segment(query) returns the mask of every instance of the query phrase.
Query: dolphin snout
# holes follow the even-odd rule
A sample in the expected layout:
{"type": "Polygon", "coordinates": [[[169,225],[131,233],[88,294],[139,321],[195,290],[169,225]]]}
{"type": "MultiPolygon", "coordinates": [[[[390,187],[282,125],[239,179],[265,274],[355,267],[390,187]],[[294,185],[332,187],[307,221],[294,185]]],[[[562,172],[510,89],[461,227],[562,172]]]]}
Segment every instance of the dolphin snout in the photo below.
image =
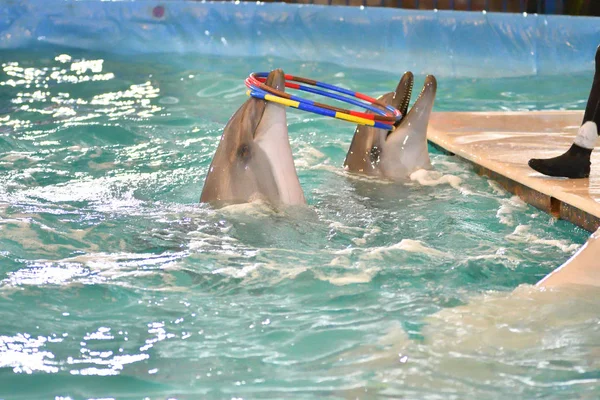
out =
{"type": "Polygon", "coordinates": [[[283,70],[281,69],[275,69],[270,72],[266,82],[266,85],[272,87],[277,90],[281,91],[285,91],[285,74],[283,70]]]}
{"type": "Polygon", "coordinates": [[[411,99],[414,82],[414,75],[409,71],[405,72],[396,88],[392,102],[392,105],[399,110],[403,117],[405,116],[408,110],[409,104],[411,99]]]}
{"type": "Polygon", "coordinates": [[[427,75],[425,81],[424,86],[422,91],[424,92],[427,91],[431,91],[435,92],[437,89],[437,82],[436,78],[432,75],[427,75]]]}

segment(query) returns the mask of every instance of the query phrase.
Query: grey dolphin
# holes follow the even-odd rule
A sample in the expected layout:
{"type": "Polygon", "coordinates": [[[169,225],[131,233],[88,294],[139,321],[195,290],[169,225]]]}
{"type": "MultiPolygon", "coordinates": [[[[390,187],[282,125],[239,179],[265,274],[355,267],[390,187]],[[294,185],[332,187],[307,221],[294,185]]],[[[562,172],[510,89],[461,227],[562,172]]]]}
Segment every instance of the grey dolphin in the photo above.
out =
{"type": "MultiPolygon", "coordinates": [[[[219,205],[226,204],[251,202],[257,200],[265,201],[275,205],[290,205],[307,204],[294,165],[288,134],[285,106],[253,98],[249,98],[236,112],[227,123],[209,169],[199,202],[207,202],[219,205]]],[[[284,72],[278,68],[269,74],[266,84],[281,91],[285,90],[284,72]]]]}
{"type": "Polygon", "coordinates": [[[417,100],[408,113],[407,112],[413,86],[414,78],[412,72],[406,72],[403,76],[395,91],[382,96],[378,99],[388,105],[392,105],[401,111],[403,118],[394,127],[392,131],[360,125],[356,128],[355,133],[344,163],[344,168],[351,172],[395,180],[407,179],[411,173],[419,169],[427,169],[431,167],[427,146],[426,136],[428,123],[436,94],[437,84],[435,77],[429,74],[426,78],[424,86],[417,100]]]}

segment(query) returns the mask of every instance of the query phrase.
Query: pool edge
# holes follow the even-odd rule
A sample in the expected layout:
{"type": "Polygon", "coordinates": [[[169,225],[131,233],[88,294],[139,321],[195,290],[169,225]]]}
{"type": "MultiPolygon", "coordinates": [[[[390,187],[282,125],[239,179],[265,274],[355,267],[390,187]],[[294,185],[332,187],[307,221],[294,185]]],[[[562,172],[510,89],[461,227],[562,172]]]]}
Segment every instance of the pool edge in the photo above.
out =
{"type": "MultiPolygon", "coordinates": [[[[600,228],[600,205],[594,198],[595,193],[593,184],[589,179],[567,180],[551,178],[530,178],[536,174],[521,165],[516,168],[512,165],[495,160],[494,143],[487,143],[483,146],[461,146],[455,139],[468,136],[480,128],[474,127],[466,134],[457,133],[460,129],[454,131],[440,127],[446,120],[460,120],[467,116],[477,118],[494,119],[494,116],[511,115],[520,118],[526,116],[531,118],[551,116],[567,118],[570,122],[579,120],[583,112],[575,111],[539,111],[537,112],[472,112],[468,113],[454,112],[438,112],[433,114],[432,123],[428,132],[428,140],[433,146],[448,154],[453,155],[469,163],[478,175],[487,177],[496,182],[507,191],[517,196],[524,201],[555,218],[565,220],[590,232],[594,232],[600,228]],[[571,190],[563,188],[573,182],[571,190]],[[589,190],[580,190],[587,185],[589,190]],[[555,182],[560,182],[562,186],[557,186],[555,182]]],[[[565,134],[561,136],[561,142],[567,142],[575,135],[565,134]]],[[[525,156],[532,156],[536,153],[528,150],[525,156]]],[[[557,143],[556,148],[561,149],[561,143],[557,143]]],[[[498,124],[500,130],[503,124],[498,124]]],[[[462,125],[462,129],[469,129],[462,125]]]]}

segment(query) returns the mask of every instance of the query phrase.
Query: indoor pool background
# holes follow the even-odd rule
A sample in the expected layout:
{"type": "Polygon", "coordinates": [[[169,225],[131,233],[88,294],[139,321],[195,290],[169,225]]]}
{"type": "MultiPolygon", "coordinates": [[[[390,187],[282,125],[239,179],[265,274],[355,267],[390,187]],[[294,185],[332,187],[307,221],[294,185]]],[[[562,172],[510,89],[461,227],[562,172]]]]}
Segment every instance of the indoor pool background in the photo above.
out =
{"type": "MultiPolygon", "coordinates": [[[[3,51],[0,85],[0,399],[86,398],[354,398],[401,397],[427,399],[461,398],[596,398],[600,393],[598,291],[570,293],[539,292],[521,284],[533,284],[564,261],[587,239],[588,233],[566,222],[556,220],[504,192],[497,184],[475,174],[467,164],[430,148],[435,171],[407,184],[387,184],[346,176],[341,166],[355,129],[351,124],[293,110],[288,111],[289,133],[299,177],[310,207],[278,214],[264,206],[236,206],[218,211],[198,202],[205,176],[225,123],[246,98],[243,80],[249,72],[282,67],[285,71],[378,95],[394,88],[403,71],[393,74],[274,59],[242,59],[173,55],[127,57],[47,47],[36,51],[3,51]]],[[[435,110],[583,109],[592,77],[584,76],[476,80],[439,78],[435,110]]],[[[416,77],[415,94],[419,92],[424,76],[416,77]]]]}

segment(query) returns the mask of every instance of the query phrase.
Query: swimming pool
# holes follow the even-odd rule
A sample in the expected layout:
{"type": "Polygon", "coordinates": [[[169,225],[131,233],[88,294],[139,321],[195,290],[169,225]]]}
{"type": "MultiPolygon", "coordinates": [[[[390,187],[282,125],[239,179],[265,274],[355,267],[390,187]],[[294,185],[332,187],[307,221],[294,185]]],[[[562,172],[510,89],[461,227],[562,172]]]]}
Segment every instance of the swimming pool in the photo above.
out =
{"type": "MultiPolygon", "coordinates": [[[[393,185],[349,178],[340,168],[354,131],[351,124],[294,111],[288,112],[289,129],[298,172],[311,209],[295,215],[278,214],[264,207],[241,206],[219,211],[197,203],[204,178],[225,122],[245,98],[242,78],[249,64],[268,69],[279,66],[298,74],[378,94],[395,85],[399,75],[345,68],[327,64],[255,59],[228,60],[200,56],[124,58],[114,55],[48,48],[37,53],[10,51],[2,73],[2,207],[0,241],[3,252],[0,308],[3,316],[0,385],[2,398],[43,398],[49,394],[74,398],[130,397],[175,398],[276,397],[312,398],[350,395],[357,388],[368,387],[372,395],[406,390],[433,396],[447,385],[448,366],[435,367],[447,354],[431,354],[423,332],[428,315],[466,303],[474,296],[491,291],[509,292],[521,283],[534,283],[562,262],[587,238],[587,233],[563,221],[556,221],[499,189],[494,183],[474,174],[465,163],[431,150],[436,173],[423,178],[424,184],[393,185]],[[418,343],[419,351],[405,353],[409,360],[381,366],[361,363],[386,358],[373,351],[341,362],[342,355],[371,344],[388,356],[379,340],[390,333],[406,335],[402,353],[418,343]],[[426,381],[405,385],[387,382],[381,373],[415,374],[426,381]]],[[[587,79],[573,76],[569,92],[552,80],[510,79],[476,81],[453,79],[441,80],[436,109],[541,109],[561,107],[580,108],[587,79]]],[[[455,394],[514,393],[516,385],[528,394],[527,371],[506,382],[472,380],[455,394]]],[[[560,352],[555,356],[573,364],[546,368],[547,375],[560,386],[566,369],[576,374],[581,365],[560,352]]],[[[470,361],[502,369],[514,359],[490,360],[483,355],[470,361]]],[[[578,332],[584,338],[597,339],[596,327],[578,332]]],[[[553,385],[534,393],[553,393],[553,385]]]]}
{"type": "MultiPolygon", "coordinates": [[[[233,58],[185,53],[127,55],[46,45],[42,48],[3,50],[0,77],[0,316],[0,398],[152,398],[364,398],[401,397],[426,399],[467,398],[598,397],[598,293],[592,289],[572,293],[540,292],[521,285],[532,284],[567,259],[587,238],[588,233],[564,221],[556,221],[505,192],[497,184],[473,173],[468,164],[430,148],[435,171],[407,184],[389,184],[347,176],[341,167],[353,133],[353,125],[292,110],[287,113],[292,149],[309,208],[279,214],[264,206],[237,206],[216,210],[198,202],[203,182],[225,122],[245,99],[243,79],[249,71],[276,68],[379,96],[395,86],[402,71],[395,73],[274,57],[233,58]]],[[[574,73],[559,80],[552,76],[509,78],[440,77],[435,110],[582,109],[589,87],[588,75],[574,73]]],[[[417,70],[416,87],[424,80],[417,70]]]]}

